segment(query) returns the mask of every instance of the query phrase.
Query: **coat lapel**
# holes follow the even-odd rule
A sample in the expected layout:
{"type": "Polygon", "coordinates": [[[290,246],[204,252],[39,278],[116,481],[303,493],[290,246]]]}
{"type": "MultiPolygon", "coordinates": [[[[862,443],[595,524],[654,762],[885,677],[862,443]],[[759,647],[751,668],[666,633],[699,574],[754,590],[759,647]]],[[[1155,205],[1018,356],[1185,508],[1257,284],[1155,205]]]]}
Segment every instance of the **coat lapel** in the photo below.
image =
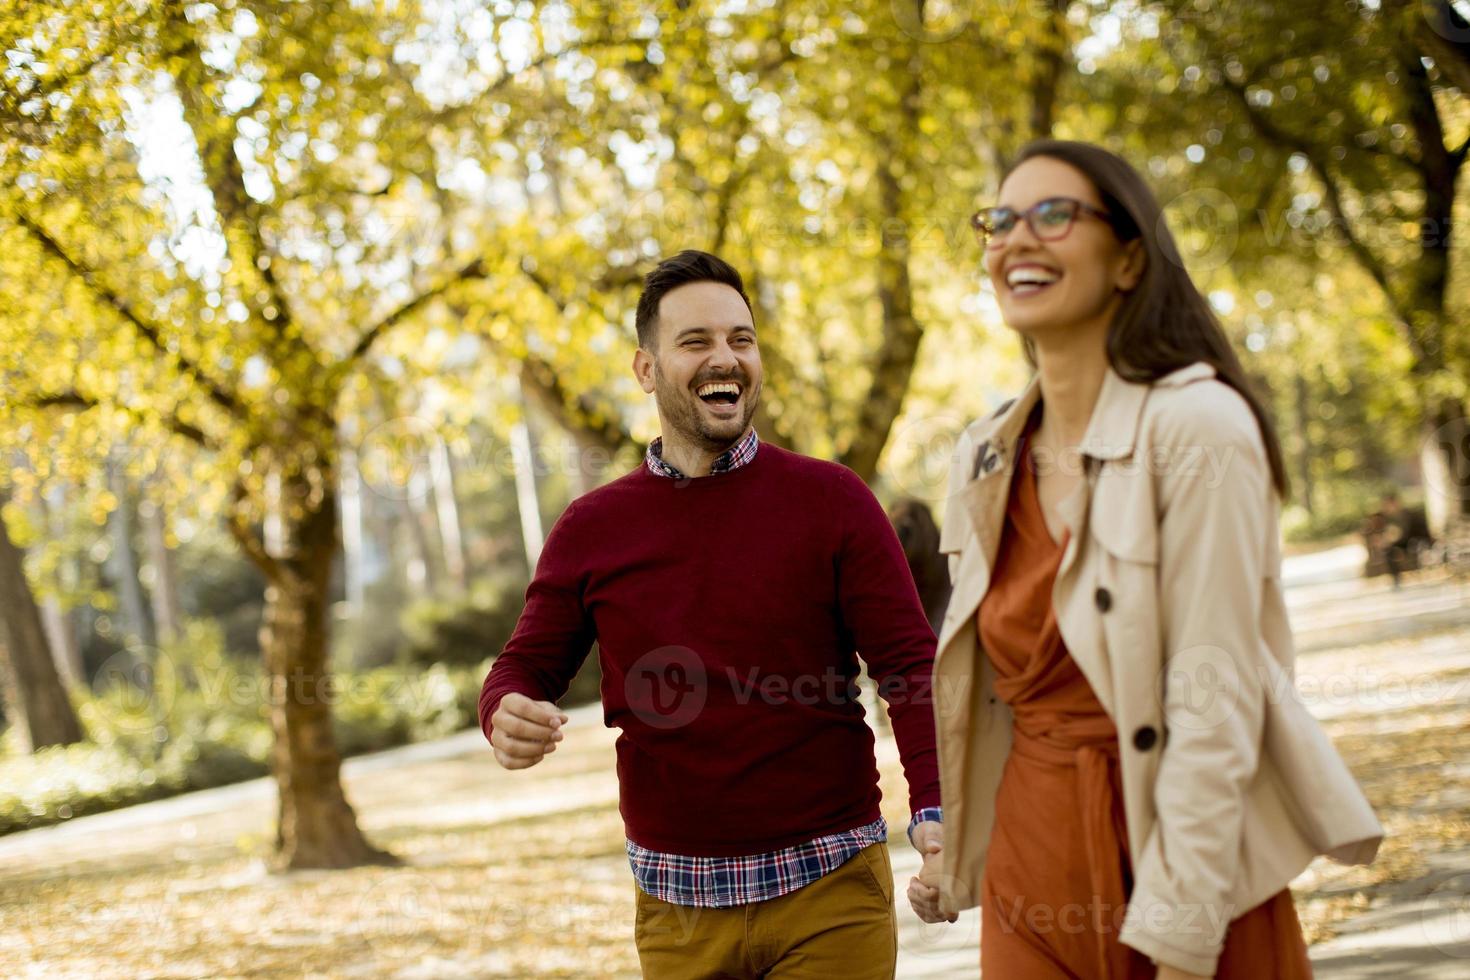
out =
{"type": "MultiPolygon", "coordinates": [[[[973,527],[974,537],[961,556],[949,608],[942,626],[939,648],[941,655],[959,629],[967,628],[985,594],[1004,525],[1006,506],[1015,466],[1014,449],[1029,416],[1040,399],[1039,379],[1034,376],[1024,391],[1001,416],[976,435],[977,451],[967,470],[970,479],[957,492],[959,507],[951,510],[963,513],[973,527]]],[[[1124,380],[1109,367],[1081,447],[1089,476],[1060,506],[1062,519],[1068,531],[1068,542],[1056,578],[1061,583],[1078,559],[1090,509],[1093,479],[1102,462],[1122,460],[1132,455],[1149,386],[1124,380]]]]}

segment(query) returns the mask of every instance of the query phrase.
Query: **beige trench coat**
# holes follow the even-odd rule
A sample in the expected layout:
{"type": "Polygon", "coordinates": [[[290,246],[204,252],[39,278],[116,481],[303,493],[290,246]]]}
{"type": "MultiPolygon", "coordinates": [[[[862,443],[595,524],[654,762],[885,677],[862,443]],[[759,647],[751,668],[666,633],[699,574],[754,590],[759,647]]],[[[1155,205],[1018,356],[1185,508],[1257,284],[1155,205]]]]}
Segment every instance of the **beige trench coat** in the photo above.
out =
{"type": "MultiPolygon", "coordinates": [[[[1213,974],[1228,923],[1284,888],[1319,853],[1348,864],[1372,861],[1383,831],[1355,780],[1295,691],[1293,643],[1280,581],[1279,506],[1257,423],[1245,400],[1198,362],[1150,384],[1129,383],[1109,369],[1081,449],[1086,478],[1060,508],[1070,536],[1055,579],[1053,602],[1065,644],[1119,731],[1124,805],[1135,879],[1121,940],[1159,962],[1200,974],[1213,974]]],[[[940,631],[934,686],[946,838],[942,905],[951,912],[977,905],[999,784],[1011,741],[1011,712],[994,694],[994,670],[977,644],[976,615],[999,543],[1013,467],[1013,448],[1040,393],[1036,379],[1012,405],[966,429],[954,454],[940,546],[949,555],[954,591],[940,631]]],[[[1036,832],[1046,832],[1046,814],[1037,814],[1036,832]]]]}

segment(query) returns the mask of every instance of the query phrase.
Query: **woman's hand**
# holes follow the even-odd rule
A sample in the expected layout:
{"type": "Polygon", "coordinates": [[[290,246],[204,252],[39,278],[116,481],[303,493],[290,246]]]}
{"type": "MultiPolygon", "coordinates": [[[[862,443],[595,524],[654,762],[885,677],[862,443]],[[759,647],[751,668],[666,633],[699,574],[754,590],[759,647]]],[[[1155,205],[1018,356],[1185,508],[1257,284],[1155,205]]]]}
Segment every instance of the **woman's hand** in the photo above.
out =
{"type": "Polygon", "coordinates": [[[1189,973],[1175,967],[1159,964],[1156,980],[1213,980],[1213,976],[1202,975],[1189,973]]]}

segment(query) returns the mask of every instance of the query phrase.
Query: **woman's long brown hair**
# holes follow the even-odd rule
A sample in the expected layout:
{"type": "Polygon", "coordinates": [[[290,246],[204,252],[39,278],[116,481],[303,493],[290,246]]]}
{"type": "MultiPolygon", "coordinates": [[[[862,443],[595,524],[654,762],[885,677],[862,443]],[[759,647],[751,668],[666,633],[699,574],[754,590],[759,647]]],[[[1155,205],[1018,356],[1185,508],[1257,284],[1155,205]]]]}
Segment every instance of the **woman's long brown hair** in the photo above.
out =
{"type": "MultiPolygon", "coordinates": [[[[1201,360],[1210,364],[1222,380],[1245,398],[1258,422],[1276,489],[1284,500],[1290,490],[1279,439],[1261,400],[1250,388],[1246,374],[1217,317],[1186,271],[1176,243],[1165,222],[1158,200],[1141,175],[1126,161],[1112,152],[1086,142],[1042,140],[1026,144],[1006,175],[1027,160],[1037,157],[1056,159],[1077,169],[1093,182],[1121,242],[1141,241],[1146,254],[1146,268],[1137,286],[1125,297],[1107,337],[1107,353],[1111,367],[1123,380],[1149,384],[1171,372],[1201,360]]],[[[1027,358],[1035,365],[1035,349],[1029,340],[1025,343],[1027,358]]]]}

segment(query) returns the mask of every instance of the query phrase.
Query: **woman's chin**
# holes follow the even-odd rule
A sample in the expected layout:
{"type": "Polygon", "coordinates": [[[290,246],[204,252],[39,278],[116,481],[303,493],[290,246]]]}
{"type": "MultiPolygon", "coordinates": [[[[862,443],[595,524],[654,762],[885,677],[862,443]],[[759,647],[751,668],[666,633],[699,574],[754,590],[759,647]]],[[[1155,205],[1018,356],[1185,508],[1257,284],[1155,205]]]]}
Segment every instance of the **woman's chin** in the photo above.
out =
{"type": "Polygon", "coordinates": [[[1022,338],[1033,342],[1041,342],[1050,336],[1059,336],[1075,332],[1085,323],[1090,322],[1088,318],[1052,304],[1046,307],[1017,304],[1003,307],[1001,312],[1006,325],[1020,334],[1022,338]]]}

